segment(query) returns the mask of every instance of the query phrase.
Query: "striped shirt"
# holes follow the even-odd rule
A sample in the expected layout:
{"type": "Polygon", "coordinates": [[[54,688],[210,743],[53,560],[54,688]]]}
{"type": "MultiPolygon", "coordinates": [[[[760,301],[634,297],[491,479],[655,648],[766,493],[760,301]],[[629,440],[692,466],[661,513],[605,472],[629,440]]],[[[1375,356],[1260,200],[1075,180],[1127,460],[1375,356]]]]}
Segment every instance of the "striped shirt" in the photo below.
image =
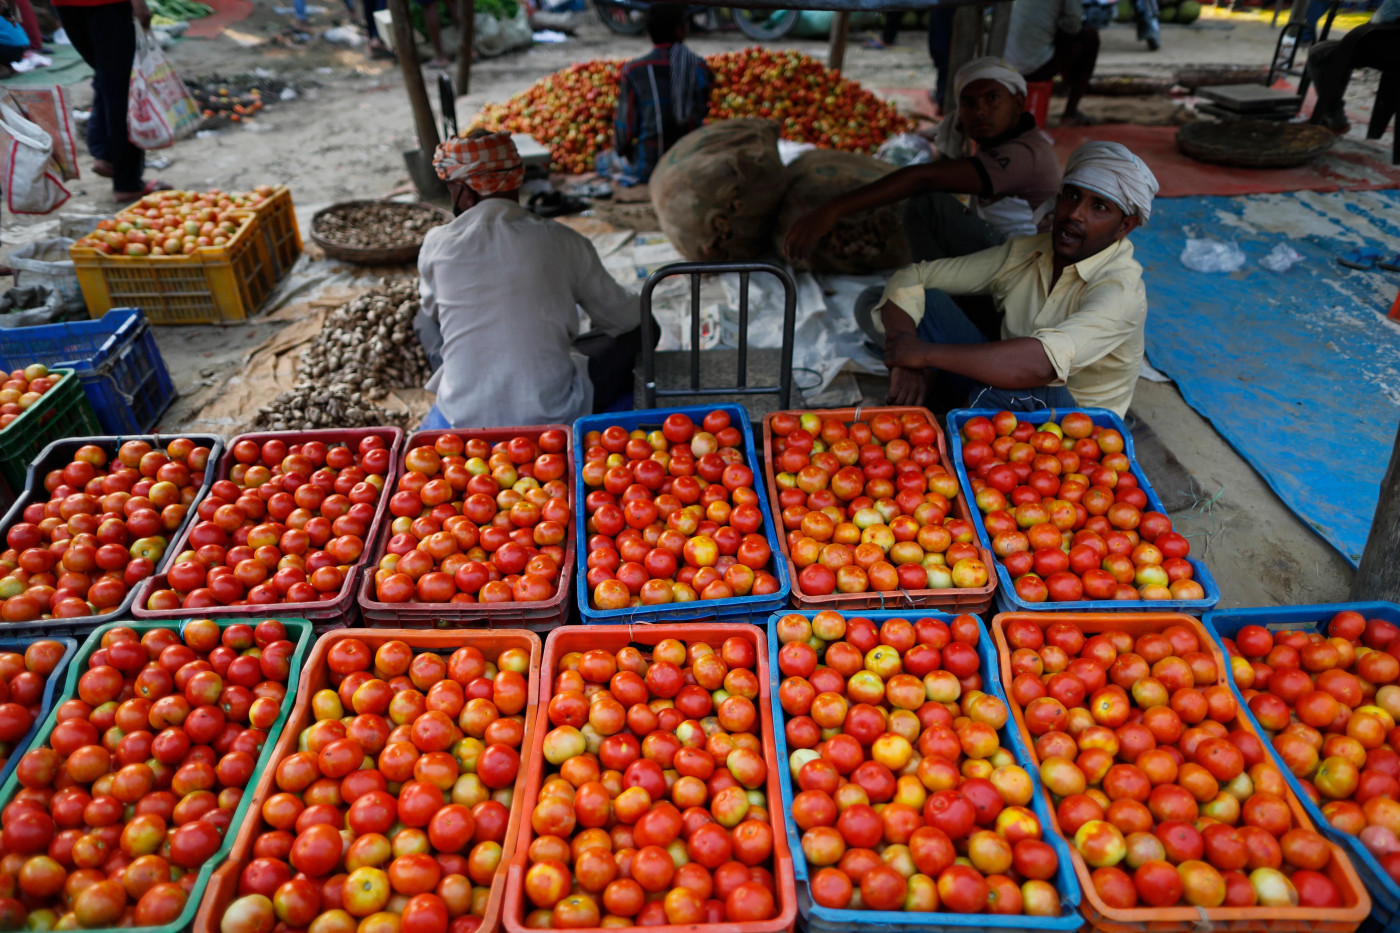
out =
{"type": "Polygon", "coordinates": [[[626,64],[622,70],[614,122],[616,151],[623,157],[633,161],[639,176],[644,180],[648,179],[664,152],[682,137],[703,124],[709,108],[709,96],[714,80],[711,71],[702,64],[692,85],[694,97],[688,120],[683,123],[677,121],[673,113],[670,57],[672,44],[655,45],[650,52],[626,64]]]}

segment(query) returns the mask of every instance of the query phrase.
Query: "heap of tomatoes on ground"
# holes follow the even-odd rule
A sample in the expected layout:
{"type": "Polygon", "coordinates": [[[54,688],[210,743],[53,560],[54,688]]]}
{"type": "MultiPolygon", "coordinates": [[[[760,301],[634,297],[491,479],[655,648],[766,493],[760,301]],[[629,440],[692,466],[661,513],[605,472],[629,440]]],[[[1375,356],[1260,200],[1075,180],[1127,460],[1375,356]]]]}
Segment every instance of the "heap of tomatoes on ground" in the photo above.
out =
{"type": "Polygon", "coordinates": [[[778,412],[771,416],[775,478],[789,555],[800,570],[794,585],[806,596],[904,590],[986,587],[990,574],[975,543],[976,531],[969,522],[950,516],[960,485],[938,455],[938,428],[920,411],[899,414],[883,413],[850,423],[813,413],[778,412]]]}
{"type": "Polygon", "coordinates": [[[63,374],[49,371],[45,365],[37,363],[10,372],[0,384],[0,431],[7,427],[61,380],[63,374]]]}
{"type": "Polygon", "coordinates": [[[998,620],[1010,651],[1010,695],[1033,742],[1042,782],[1053,796],[1059,828],[1088,866],[1093,889],[1104,904],[1113,909],[1190,907],[1340,907],[1343,898],[1326,871],[1334,851],[1321,835],[1296,820],[1286,782],[1257,734],[1245,724],[1210,643],[1186,625],[1170,625],[1136,636],[1117,629],[1088,635],[1075,623],[1017,617],[998,620]]]}
{"type": "Polygon", "coordinates": [[[1119,430],[1097,426],[1086,412],[1070,412],[1058,423],[1048,420],[1038,426],[1019,420],[1011,411],[1000,411],[993,417],[975,416],[962,425],[963,459],[993,552],[1012,578],[1018,598],[1028,603],[1092,600],[1200,600],[1206,595],[1188,559],[1189,541],[1174,530],[1168,515],[1148,510],[1148,500],[1124,451],[1125,441],[1119,430]]]}
{"type": "Polygon", "coordinates": [[[529,653],[508,647],[491,661],[475,646],[458,647],[449,657],[415,650],[399,639],[387,641],[372,650],[357,637],[334,640],[326,655],[330,685],[309,698],[309,714],[294,751],[275,764],[273,786],[261,805],[262,826],[252,845],[252,858],[239,870],[238,895],[219,920],[223,933],[292,929],[328,933],[470,933],[480,925],[495,874],[506,869],[501,863],[525,728],[524,714],[529,698],[529,653]]]}
{"type": "Polygon", "coordinates": [[[483,439],[447,432],[406,452],[405,469],[389,502],[392,535],[374,576],[376,598],[382,602],[476,603],[539,602],[555,596],[564,562],[571,512],[565,430],[549,428],[535,437],[517,436],[493,445],[483,439]]]}
{"type": "Polygon", "coordinates": [[[125,599],[129,590],[153,574],[172,537],[182,525],[203,483],[210,450],[187,438],[177,438],[160,450],[141,440],[126,441],[112,458],[102,445],[79,446],[66,466],[49,471],[42,480],[48,501],[31,502],[23,511],[22,520],[6,530],[7,550],[0,554],[0,565],[7,573],[0,581],[0,619],[6,622],[25,622],[45,618],[77,618],[114,611],[125,599]]]}
{"type": "Polygon", "coordinates": [[[1246,625],[1224,642],[1231,655],[1232,674],[1253,715],[1268,735],[1277,758],[1294,775],[1334,828],[1357,836],[1394,882],[1400,883],[1400,732],[1397,728],[1400,701],[1400,627],[1347,609],[1327,621],[1325,632],[1273,631],[1259,625],[1246,625]]]}
{"type": "Polygon", "coordinates": [[[1035,782],[1000,742],[999,732],[1009,718],[1006,703],[985,691],[977,648],[982,628],[973,615],[951,620],[890,618],[880,623],[827,610],[809,619],[793,612],[777,621],[781,682],[778,699],[789,718],[785,724],[795,796],[790,816],[801,833],[813,902],[829,909],[1060,916],[1061,902],[1052,880],[1060,865],[1054,848],[1043,839],[1045,829],[1031,807],[1035,782]]]}
{"type": "Polygon", "coordinates": [[[278,436],[259,442],[247,437],[232,444],[227,478],[214,481],[209,494],[196,509],[199,520],[189,530],[185,549],[144,600],[149,611],[324,601],[337,598],[363,554],[390,466],[390,453],[381,437],[368,434],[354,446],[313,440],[290,444],[278,436]]]}
{"type": "Polygon", "coordinates": [[[20,788],[0,814],[0,929],[63,929],[170,925],[182,914],[200,867],[219,850],[285,698],[294,646],[281,622],[271,620],[223,627],[210,620],[192,620],[180,632],[160,627],[140,635],[125,626],[107,629],[77,683],[77,695],[61,702],[47,743],[23,754],[14,771],[20,788]]]}
{"type": "Polygon", "coordinates": [[[586,489],[587,583],[593,609],[608,610],[682,602],[775,594],[782,586],[768,569],[771,553],[752,468],[744,462],[745,437],[726,411],[718,409],[707,413],[699,426],[685,413],[671,413],[657,431],[628,430],[616,425],[586,434],[582,480],[586,489]]]}
{"type": "Polygon", "coordinates": [[[64,644],[50,640],[39,640],[28,644],[23,652],[6,651],[0,652],[0,772],[6,767],[17,743],[29,732],[42,707],[45,689],[49,678],[61,660],[65,651],[64,644]]]}
{"type": "Polygon", "coordinates": [[[650,660],[635,647],[567,653],[560,660],[545,711],[550,729],[542,741],[548,770],[529,821],[534,837],[528,845],[523,890],[529,912],[522,920],[530,928],[762,922],[778,915],[772,857],[776,830],[765,789],[769,770],[762,735],[756,637],[730,636],[717,647],[702,640],[661,639],[652,647],[650,660]]]}

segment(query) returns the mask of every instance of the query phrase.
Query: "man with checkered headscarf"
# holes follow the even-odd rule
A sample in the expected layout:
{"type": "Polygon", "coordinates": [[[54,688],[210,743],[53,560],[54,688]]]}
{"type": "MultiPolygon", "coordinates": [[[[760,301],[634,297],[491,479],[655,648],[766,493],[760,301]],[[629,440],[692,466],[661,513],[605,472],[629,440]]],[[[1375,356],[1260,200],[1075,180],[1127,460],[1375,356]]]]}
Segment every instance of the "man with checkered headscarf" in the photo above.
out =
{"type": "Polygon", "coordinates": [[[556,221],[535,216],[519,204],[525,166],[509,134],[478,132],[443,142],[435,152],[434,169],[447,184],[456,219],[427,233],[419,257],[421,312],[415,326],[429,351],[439,343],[441,362],[425,388],[437,396],[424,428],[473,427],[565,423],[603,408],[631,390],[636,353],[640,350],[640,302],[606,272],[590,240],[556,221]],[[592,330],[581,335],[582,309],[592,330]]]}

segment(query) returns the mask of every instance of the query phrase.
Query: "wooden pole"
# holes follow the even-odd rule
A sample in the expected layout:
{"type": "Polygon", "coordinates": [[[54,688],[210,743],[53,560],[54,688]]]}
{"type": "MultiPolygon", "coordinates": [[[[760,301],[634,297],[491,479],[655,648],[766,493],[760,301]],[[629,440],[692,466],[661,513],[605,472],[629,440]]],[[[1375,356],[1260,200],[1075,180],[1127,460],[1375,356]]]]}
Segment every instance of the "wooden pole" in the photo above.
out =
{"type": "Polygon", "coordinates": [[[1350,591],[1351,601],[1400,601],[1400,432],[1398,432],[1386,473],[1380,484],[1379,502],[1373,519],[1364,553],[1350,591]]]}
{"type": "Polygon", "coordinates": [[[391,13],[394,33],[394,50],[399,61],[406,92],[413,112],[420,150],[431,157],[440,140],[417,54],[417,40],[414,34],[408,7],[408,0],[388,0],[388,8],[391,13]]]}
{"type": "Polygon", "coordinates": [[[461,0],[458,4],[460,24],[460,37],[457,62],[457,92],[459,96],[466,96],[470,91],[470,81],[472,60],[474,49],[474,26],[475,0],[461,0]]]}
{"type": "Polygon", "coordinates": [[[829,45],[828,67],[834,70],[840,70],[843,65],[849,30],[850,15],[848,11],[840,11],[833,17],[829,45]]]}
{"type": "MultiPolygon", "coordinates": [[[[982,8],[980,4],[968,3],[958,6],[954,14],[949,59],[949,76],[956,75],[961,66],[976,57],[982,31],[982,8]]],[[[945,98],[941,103],[945,113],[950,112],[954,101],[945,98]]],[[[953,81],[949,80],[945,82],[945,96],[953,94],[953,81]]]]}
{"type": "Polygon", "coordinates": [[[1007,36],[1009,28],[1012,6],[1011,2],[998,2],[993,6],[992,21],[986,44],[986,55],[1000,56],[1004,55],[1007,36]]]}

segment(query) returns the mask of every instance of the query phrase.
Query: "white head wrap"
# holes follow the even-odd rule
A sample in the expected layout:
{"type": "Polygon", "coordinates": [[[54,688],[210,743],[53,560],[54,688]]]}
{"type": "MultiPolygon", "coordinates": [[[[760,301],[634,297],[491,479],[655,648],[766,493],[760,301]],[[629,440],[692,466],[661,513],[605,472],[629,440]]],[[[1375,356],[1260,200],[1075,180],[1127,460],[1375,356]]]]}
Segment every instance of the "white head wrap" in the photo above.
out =
{"type": "Polygon", "coordinates": [[[968,155],[967,142],[960,125],[957,110],[958,103],[962,90],[970,83],[980,80],[993,80],[1003,85],[1013,94],[1027,94],[1027,85],[1023,76],[1002,57],[986,56],[967,61],[954,76],[952,101],[936,131],[935,142],[940,155],[949,158],[958,158],[968,155]]]}
{"type": "Polygon", "coordinates": [[[1117,205],[1128,215],[1137,214],[1145,224],[1150,216],[1152,202],[1159,189],[1159,182],[1141,159],[1121,144],[1114,142],[1094,141],[1080,145],[1068,159],[1062,182],[1092,191],[1108,199],[1117,205]]]}

